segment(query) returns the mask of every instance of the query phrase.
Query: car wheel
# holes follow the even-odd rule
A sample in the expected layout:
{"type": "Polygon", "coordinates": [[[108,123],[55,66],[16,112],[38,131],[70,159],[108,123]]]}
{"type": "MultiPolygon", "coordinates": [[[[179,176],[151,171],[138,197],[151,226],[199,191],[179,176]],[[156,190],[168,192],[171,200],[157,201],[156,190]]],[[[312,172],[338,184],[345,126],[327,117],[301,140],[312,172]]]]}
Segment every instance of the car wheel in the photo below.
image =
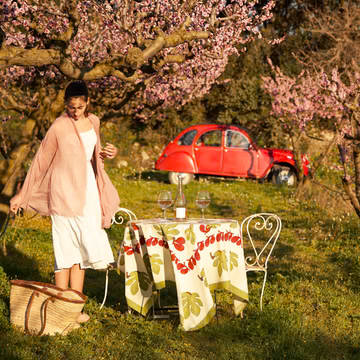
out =
{"type": "MultiPolygon", "coordinates": [[[[185,185],[189,184],[194,178],[194,174],[186,173],[181,173],[183,176],[182,184],[185,185]]],[[[172,184],[178,184],[178,172],[169,172],[168,178],[169,176],[169,182],[172,184]]]]}
{"type": "Polygon", "coordinates": [[[272,176],[272,180],[273,184],[278,185],[287,184],[285,185],[292,186],[296,186],[297,182],[297,178],[296,174],[294,170],[288,167],[281,167],[279,166],[274,170],[272,176]]]}

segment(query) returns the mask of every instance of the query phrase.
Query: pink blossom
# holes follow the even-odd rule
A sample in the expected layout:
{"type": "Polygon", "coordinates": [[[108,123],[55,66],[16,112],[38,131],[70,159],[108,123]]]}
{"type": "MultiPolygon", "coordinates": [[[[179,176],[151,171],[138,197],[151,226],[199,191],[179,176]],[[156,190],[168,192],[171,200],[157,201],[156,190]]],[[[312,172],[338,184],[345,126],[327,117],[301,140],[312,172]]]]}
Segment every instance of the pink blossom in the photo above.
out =
{"type": "MultiPolygon", "coordinates": [[[[148,0],[129,2],[114,0],[101,1],[89,0],[76,3],[81,21],[76,34],[71,41],[68,50],[72,61],[81,69],[89,68],[100,62],[109,62],[111,56],[126,56],[131,48],[138,47],[137,41],[152,41],[158,36],[155,29],[160,28],[166,36],[172,35],[186,22],[187,18],[191,19],[186,31],[208,31],[208,39],[194,40],[191,44],[185,43],[172,48],[164,48],[147,61],[148,65],[157,64],[169,54],[183,55],[188,58],[182,63],[167,64],[152,73],[144,72],[140,69],[136,70],[138,77],[136,84],[144,83],[144,92],[134,96],[145,100],[148,104],[178,107],[195,97],[203,96],[217,80],[224,71],[230,55],[234,54],[239,55],[246,50],[246,46],[238,47],[261,37],[262,24],[271,18],[275,1],[271,0],[264,6],[259,5],[257,0],[237,0],[229,1],[221,0],[195,1],[190,11],[180,0],[164,0],[160,2],[148,0]],[[246,31],[256,35],[252,36],[245,36],[246,31]],[[141,13],[148,15],[139,19],[141,13]]],[[[49,40],[65,33],[69,28],[70,20],[69,15],[55,2],[48,3],[47,11],[44,11],[42,3],[28,0],[17,1],[3,0],[3,5],[9,9],[0,16],[1,26],[6,34],[6,44],[23,48],[37,47],[42,48],[48,45],[49,40]],[[30,21],[38,25],[39,31],[35,32],[27,28],[24,34],[24,27],[30,26],[30,21]]],[[[97,80],[92,86],[104,89],[108,87],[119,89],[126,88],[128,84],[117,78],[108,77],[97,80]]],[[[53,78],[62,75],[51,68],[38,73],[53,78]]],[[[9,72],[9,76],[19,76],[18,73],[9,72]]]]}

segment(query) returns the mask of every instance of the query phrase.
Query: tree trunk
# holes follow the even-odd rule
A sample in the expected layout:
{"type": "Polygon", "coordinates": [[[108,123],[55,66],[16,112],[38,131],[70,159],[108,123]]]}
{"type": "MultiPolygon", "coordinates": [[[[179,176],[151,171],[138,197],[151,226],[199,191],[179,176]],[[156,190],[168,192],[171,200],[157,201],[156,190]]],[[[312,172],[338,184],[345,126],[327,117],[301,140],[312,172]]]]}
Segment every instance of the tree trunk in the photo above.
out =
{"type": "Polygon", "coordinates": [[[352,205],[359,218],[360,216],[360,119],[359,112],[355,111],[352,117],[352,124],[353,138],[352,142],[353,150],[353,156],[355,175],[355,189],[351,180],[346,171],[346,165],[344,159],[344,171],[343,186],[345,191],[349,197],[352,205]]]}
{"type": "Polygon", "coordinates": [[[317,169],[323,164],[328,157],[331,151],[336,144],[338,139],[338,133],[335,133],[334,137],[332,139],[326,149],[322,152],[317,160],[311,166],[309,170],[309,174],[305,177],[304,178],[303,182],[299,184],[295,196],[298,200],[302,199],[307,189],[309,189],[311,183],[314,178],[315,178],[317,169]]]}
{"type": "Polygon", "coordinates": [[[303,183],[304,179],[304,174],[303,169],[301,156],[301,152],[298,145],[299,141],[303,137],[302,132],[297,138],[293,137],[292,136],[293,150],[295,160],[295,164],[297,169],[298,177],[298,181],[300,185],[303,183]]]}
{"type": "Polygon", "coordinates": [[[7,214],[9,210],[9,201],[13,195],[16,189],[16,186],[20,177],[21,172],[23,165],[31,151],[33,141],[34,133],[36,129],[36,122],[32,119],[28,119],[25,124],[22,140],[18,147],[17,146],[11,155],[11,159],[7,161],[7,168],[3,177],[2,178],[3,187],[0,196],[0,226],[1,228],[6,218],[7,214]]]}
{"type": "Polygon", "coordinates": [[[303,192],[305,184],[307,184],[308,180],[304,175],[302,162],[300,146],[301,140],[304,136],[304,132],[301,132],[297,135],[292,132],[291,135],[291,139],[295,161],[295,164],[298,176],[298,184],[295,195],[297,199],[303,192]]]}
{"type": "Polygon", "coordinates": [[[343,185],[343,187],[346,193],[349,197],[349,198],[354,210],[359,218],[360,218],[360,205],[359,200],[355,194],[355,192],[353,188],[353,183],[349,178],[345,177],[342,179],[343,185]]]}

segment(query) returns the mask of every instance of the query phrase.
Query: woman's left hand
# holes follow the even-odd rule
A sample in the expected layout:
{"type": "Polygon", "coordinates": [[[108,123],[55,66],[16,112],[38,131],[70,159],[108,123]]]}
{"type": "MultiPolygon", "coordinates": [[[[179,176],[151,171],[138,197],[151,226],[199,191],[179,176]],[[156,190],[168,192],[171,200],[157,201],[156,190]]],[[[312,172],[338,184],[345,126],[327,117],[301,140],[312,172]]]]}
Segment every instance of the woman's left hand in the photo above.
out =
{"type": "Polygon", "coordinates": [[[106,143],[106,147],[101,149],[100,153],[100,157],[102,160],[107,159],[113,159],[116,155],[118,150],[117,149],[115,146],[109,143],[106,143]]]}

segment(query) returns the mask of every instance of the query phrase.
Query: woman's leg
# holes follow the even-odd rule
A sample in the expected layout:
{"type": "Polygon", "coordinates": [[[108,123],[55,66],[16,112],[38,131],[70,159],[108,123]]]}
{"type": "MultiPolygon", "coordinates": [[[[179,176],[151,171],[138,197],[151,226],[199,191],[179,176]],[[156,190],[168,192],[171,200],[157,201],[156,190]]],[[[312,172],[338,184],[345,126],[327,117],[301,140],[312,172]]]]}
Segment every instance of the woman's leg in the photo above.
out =
{"type": "Polygon", "coordinates": [[[82,293],[83,289],[84,280],[85,276],[85,270],[80,268],[80,264],[76,264],[72,266],[70,270],[70,288],[74,290],[76,290],[82,293]]]}
{"type": "Polygon", "coordinates": [[[70,273],[70,269],[63,269],[60,271],[55,272],[55,285],[60,288],[65,290],[68,289],[69,285],[70,273]]]}
{"type": "MultiPolygon", "coordinates": [[[[82,293],[85,275],[85,270],[80,268],[80,264],[76,264],[71,267],[70,272],[70,288],[74,290],[76,290],[82,293]]],[[[81,313],[77,320],[78,323],[82,323],[86,322],[90,319],[89,315],[85,314],[86,313],[81,313]]]]}

